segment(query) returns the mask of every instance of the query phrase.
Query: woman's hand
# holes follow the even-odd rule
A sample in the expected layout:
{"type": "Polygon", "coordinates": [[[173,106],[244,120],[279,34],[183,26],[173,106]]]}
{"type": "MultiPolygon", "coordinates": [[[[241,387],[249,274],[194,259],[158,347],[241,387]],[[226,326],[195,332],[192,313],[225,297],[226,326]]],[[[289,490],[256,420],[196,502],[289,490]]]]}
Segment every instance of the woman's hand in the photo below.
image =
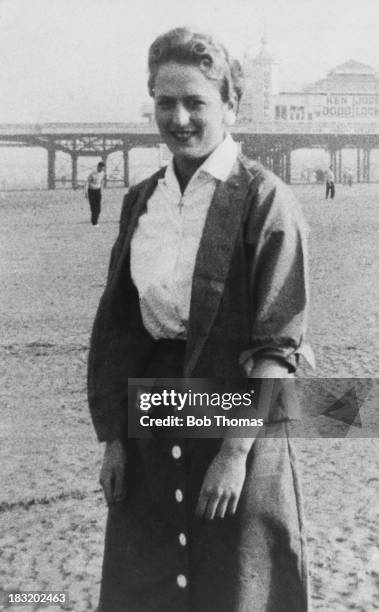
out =
{"type": "Polygon", "coordinates": [[[236,511],[245,479],[246,471],[246,461],[247,453],[244,451],[230,449],[230,439],[227,447],[224,442],[219,452],[214,458],[207,471],[202,485],[196,510],[196,516],[200,517],[204,517],[210,520],[214,519],[215,517],[224,518],[226,514],[233,515],[236,511]]]}
{"type": "Polygon", "coordinates": [[[104,492],[105,497],[108,504],[119,503],[125,498],[125,483],[126,455],[125,450],[120,440],[115,440],[106,443],[106,446],[99,480],[104,492]]]}

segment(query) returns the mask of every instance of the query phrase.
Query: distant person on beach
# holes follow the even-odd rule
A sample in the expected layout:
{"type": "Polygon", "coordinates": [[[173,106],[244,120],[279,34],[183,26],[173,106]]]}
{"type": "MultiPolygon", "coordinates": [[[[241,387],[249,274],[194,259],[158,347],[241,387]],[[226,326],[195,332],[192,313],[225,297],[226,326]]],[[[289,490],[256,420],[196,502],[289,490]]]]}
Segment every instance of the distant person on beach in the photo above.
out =
{"type": "Polygon", "coordinates": [[[352,170],[348,170],[346,173],[347,179],[347,183],[350,188],[352,187],[353,183],[353,174],[352,170]]]}
{"type": "Polygon", "coordinates": [[[335,192],[335,178],[333,170],[333,166],[330,166],[327,172],[326,177],[326,199],[328,199],[329,193],[332,200],[333,198],[334,200],[335,192]]]}
{"type": "Polygon", "coordinates": [[[85,196],[89,201],[91,212],[91,222],[93,226],[97,227],[101,209],[102,190],[105,179],[105,162],[99,162],[96,169],[89,174],[85,184],[85,196]]]}

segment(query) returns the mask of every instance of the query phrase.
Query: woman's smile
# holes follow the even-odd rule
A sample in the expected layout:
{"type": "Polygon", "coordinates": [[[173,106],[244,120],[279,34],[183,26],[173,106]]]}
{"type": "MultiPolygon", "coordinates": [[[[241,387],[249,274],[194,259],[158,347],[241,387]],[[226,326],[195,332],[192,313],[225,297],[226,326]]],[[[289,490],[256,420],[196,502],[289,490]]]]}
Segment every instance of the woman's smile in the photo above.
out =
{"type": "Polygon", "coordinates": [[[183,163],[206,158],[224,139],[226,128],[225,118],[229,105],[223,102],[218,85],[207,78],[197,66],[182,64],[170,61],[160,66],[157,73],[154,90],[155,110],[156,121],[163,139],[173,154],[177,163],[183,163]]]}
{"type": "Polygon", "coordinates": [[[173,137],[180,142],[183,143],[189,142],[192,137],[196,135],[196,131],[192,130],[173,130],[170,132],[173,137]]]}

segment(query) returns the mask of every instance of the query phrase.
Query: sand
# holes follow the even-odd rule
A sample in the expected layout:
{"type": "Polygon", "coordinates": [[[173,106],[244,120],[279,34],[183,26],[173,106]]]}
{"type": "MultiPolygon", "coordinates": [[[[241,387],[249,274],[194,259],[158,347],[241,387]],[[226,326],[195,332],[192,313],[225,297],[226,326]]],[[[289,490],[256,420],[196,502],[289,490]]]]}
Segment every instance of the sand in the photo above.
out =
{"type": "MultiPolygon", "coordinates": [[[[90,329],[105,278],[110,248],[115,237],[123,191],[106,190],[100,226],[96,229],[90,226],[87,205],[81,192],[10,192],[0,194],[1,369],[0,406],[0,590],[69,590],[71,603],[61,609],[78,611],[95,610],[98,596],[106,509],[98,480],[102,449],[95,439],[86,404],[86,362],[90,329]]],[[[379,185],[338,187],[335,202],[323,200],[323,186],[294,187],[310,227],[310,262],[312,306],[310,316],[310,337],[317,359],[316,371],[302,365],[300,376],[370,378],[379,373],[379,292],[378,273],[379,185]]],[[[379,442],[370,427],[351,428],[346,439],[309,439],[297,441],[302,472],[311,564],[313,610],[328,612],[355,610],[364,612],[379,609],[378,496],[379,442]]],[[[375,386],[363,402],[362,414],[375,414],[379,408],[375,386]]],[[[60,609],[37,606],[12,607],[22,611],[60,609]]]]}

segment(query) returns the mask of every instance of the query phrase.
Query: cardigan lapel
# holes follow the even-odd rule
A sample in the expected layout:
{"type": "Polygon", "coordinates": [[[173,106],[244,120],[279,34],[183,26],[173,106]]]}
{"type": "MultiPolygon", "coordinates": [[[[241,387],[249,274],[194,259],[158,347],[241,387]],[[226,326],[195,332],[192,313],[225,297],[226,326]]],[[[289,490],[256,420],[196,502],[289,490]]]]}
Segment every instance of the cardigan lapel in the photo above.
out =
{"type": "Polygon", "coordinates": [[[148,179],[146,183],[139,193],[135,204],[132,211],[125,238],[122,253],[122,258],[129,249],[132,237],[138,223],[140,215],[146,210],[148,201],[156,187],[159,179],[163,178],[166,170],[166,168],[162,168],[148,179]]]}
{"type": "Polygon", "coordinates": [[[165,166],[149,178],[135,197],[135,202],[132,206],[131,214],[126,228],[124,237],[122,237],[122,245],[117,267],[113,276],[112,283],[112,287],[116,289],[119,281],[120,275],[128,258],[132,237],[138,223],[139,218],[147,208],[147,203],[154,191],[160,178],[164,176],[166,169],[165,166]]]}
{"type": "Polygon", "coordinates": [[[242,162],[238,159],[228,180],[217,185],[207,216],[205,225],[196,260],[193,279],[189,320],[189,326],[187,334],[187,345],[185,375],[190,376],[195,367],[216,315],[224,289],[226,279],[229,269],[236,240],[242,224],[244,209],[244,204],[250,184],[253,178],[242,162]]]}

